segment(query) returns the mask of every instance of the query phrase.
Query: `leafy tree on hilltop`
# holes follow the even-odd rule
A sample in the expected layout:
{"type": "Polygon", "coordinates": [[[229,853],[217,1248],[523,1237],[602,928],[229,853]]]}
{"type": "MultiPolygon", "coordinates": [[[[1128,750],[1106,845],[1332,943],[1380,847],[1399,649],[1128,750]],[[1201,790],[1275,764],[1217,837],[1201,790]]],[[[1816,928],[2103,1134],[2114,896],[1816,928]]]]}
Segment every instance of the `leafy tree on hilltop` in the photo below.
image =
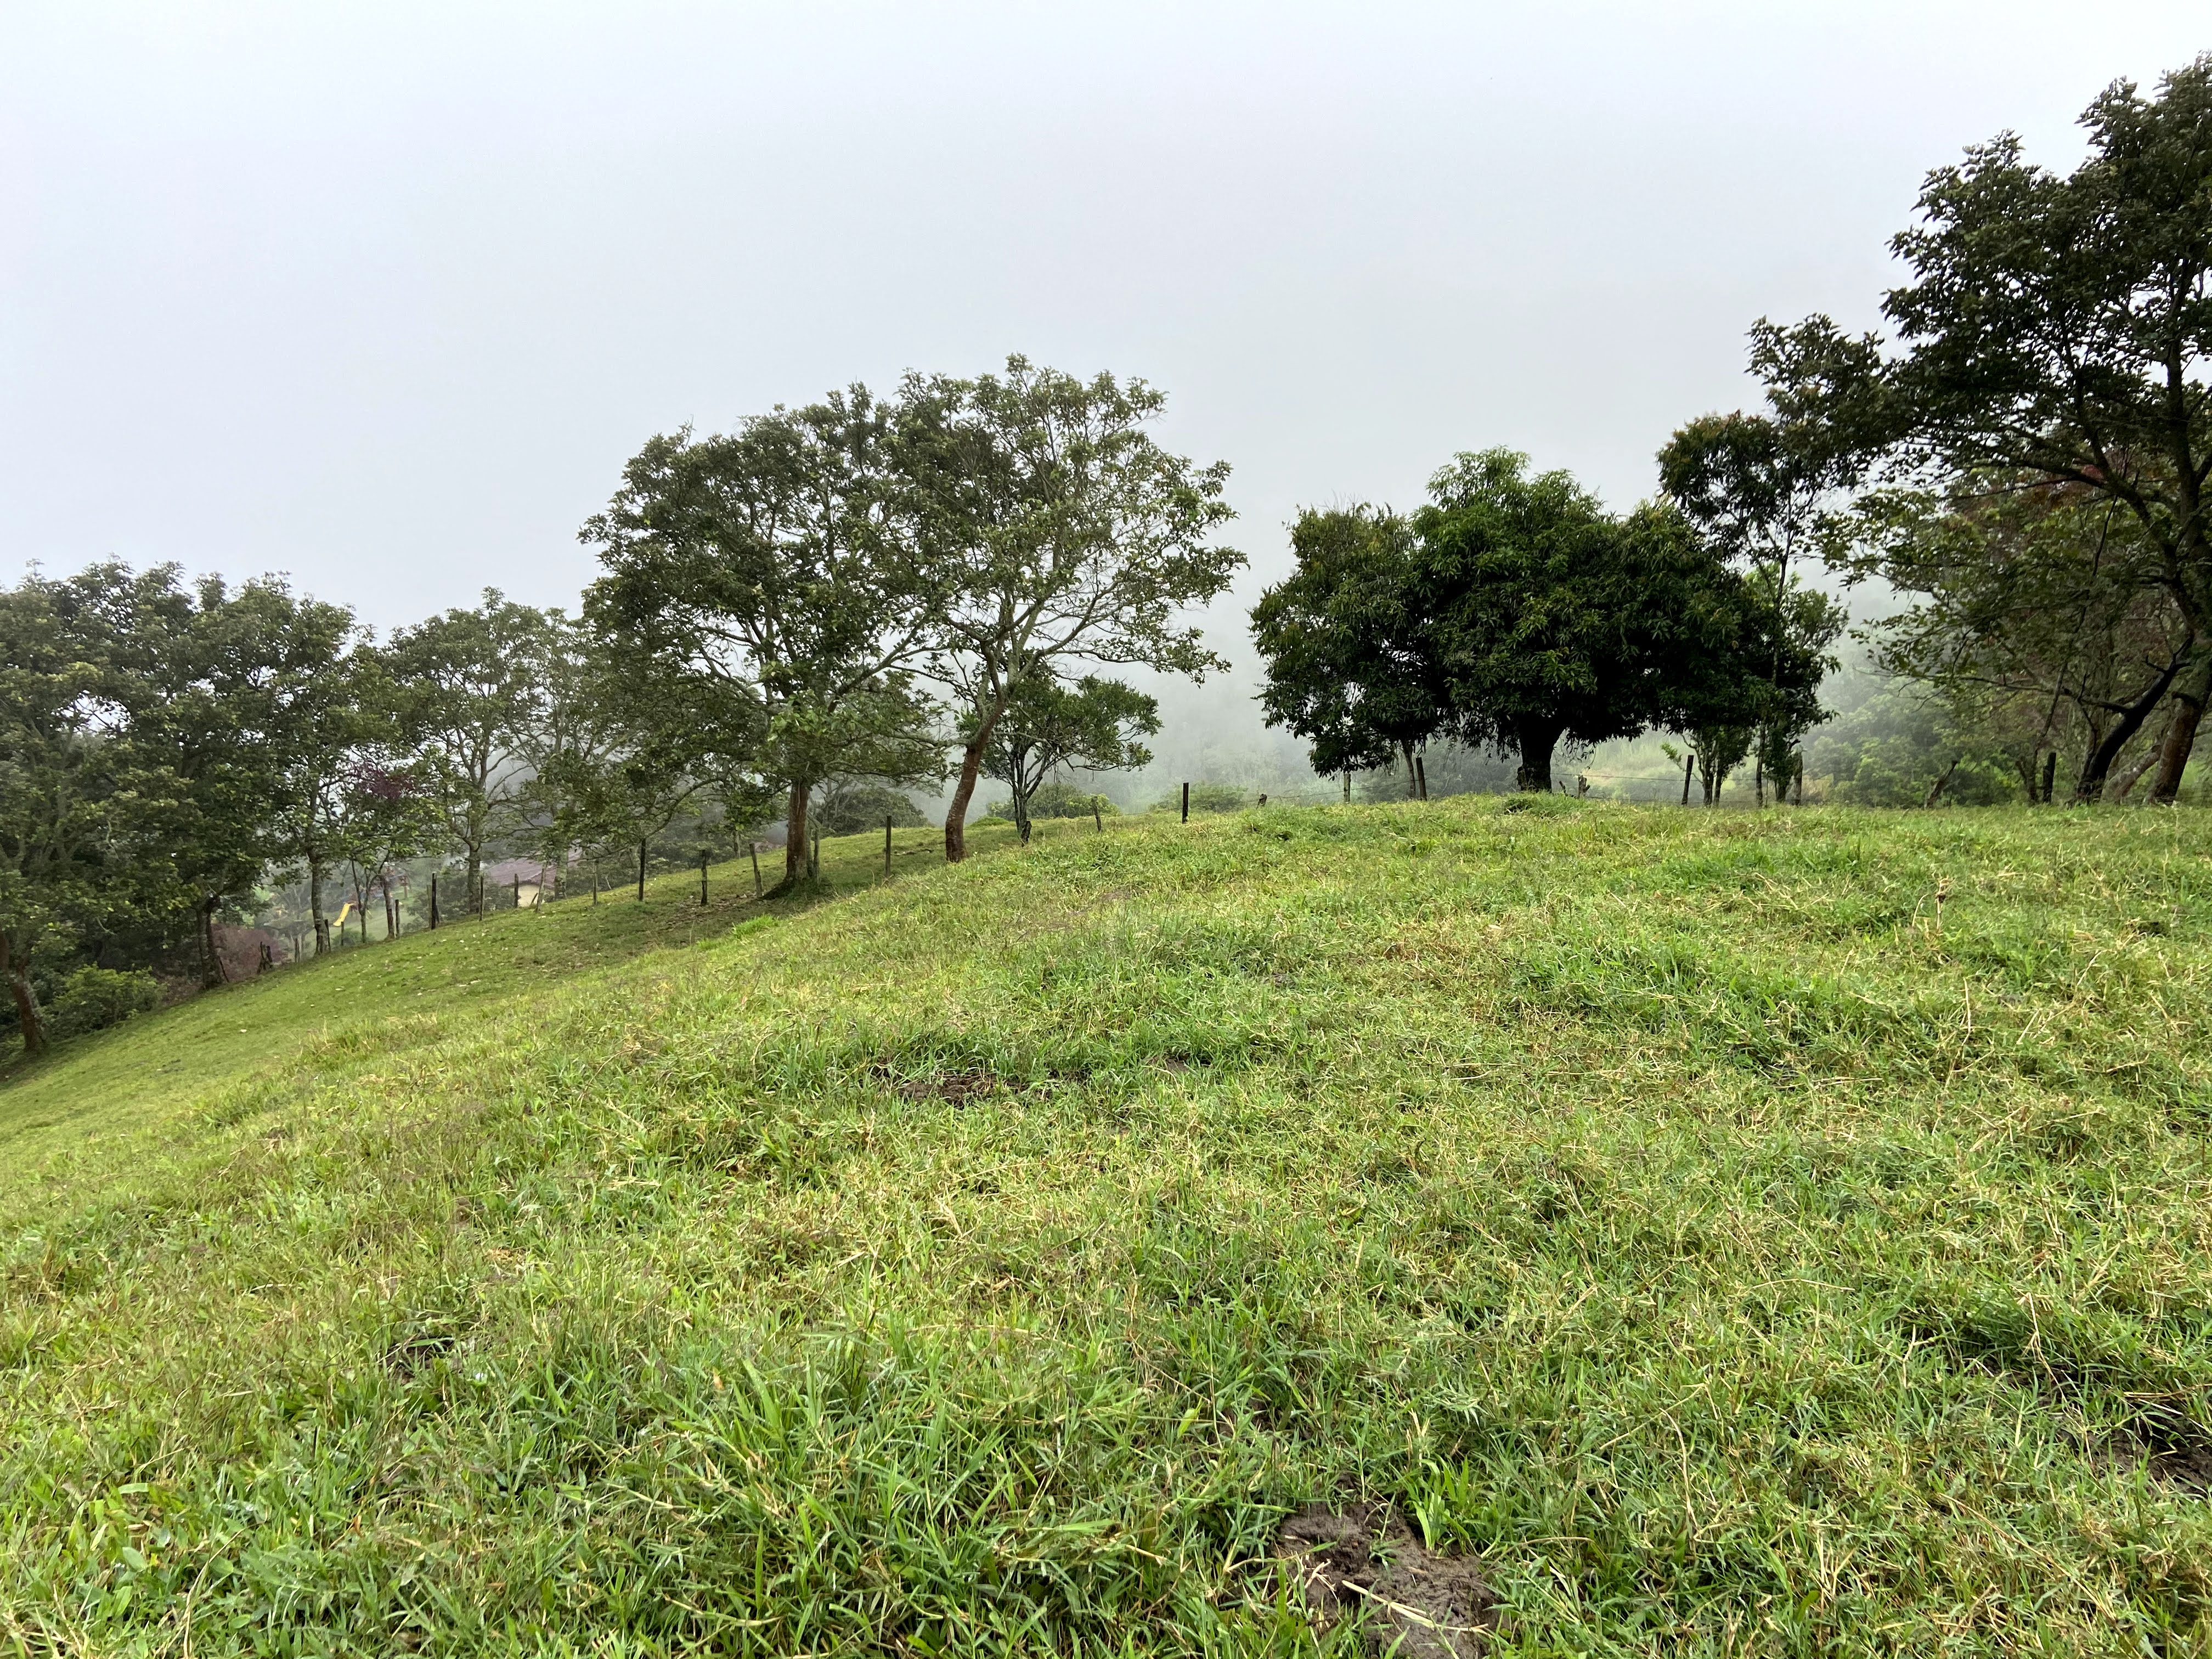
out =
{"type": "Polygon", "coordinates": [[[1087,675],[1071,688],[1042,675],[1023,675],[1017,679],[985,752],[984,774],[1010,785],[1012,814],[1024,843],[1031,838],[1030,800],[1051,774],[1064,765],[1096,772],[1142,767],[1152,757],[1140,738],[1157,733],[1160,726],[1156,700],[1120,682],[1087,675]]]}
{"type": "Polygon", "coordinates": [[[688,431],[654,438],[629,465],[614,501],[583,528],[607,570],[587,595],[586,613],[635,688],[679,699],[692,714],[691,762],[725,775],[747,771],[784,795],[787,811],[787,881],[805,872],[811,793],[829,777],[856,772],[905,782],[934,774],[940,752],[912,666],[928,645],[931,611],[918,572],[911,524],[889,447],[896,413],[858,387],[803,408],[752,419],[736,434],[694,440],[688,431]]]}
{"type": "Polygon", "coordinates": [[[1996,477],[2035,479],[2077,489],[2129,518],[2150,546],[2189,641],[2152,798],[2173,799],[2212,692],[2212,53],[2166,77],[2154,99],[2117,82],[2083,115],[2091,154],[2063,177],[2026,161],[2019,138],[2004,134],[1929,176],[1918,202],[1922,222],[1892,240],[1909,276],[1883,303],[1901,349],[1886,360],[1876,340],[1846,341],[1826,317],[1786,330],[1760,325],[1765,375],[1778,410],[1829,422],[1838,441],[1948,495],[1996,477]]]}
{"type": "Polygon", "coordinates": [[[934,667],[972,718],[962,735],[960,769],[945,829],[947,860],[964,857],[964,821],[995,732],[1022,677],[1057,674],[1068,659],[1146,666],[1197,678],[1224,665],[1177,611],[1218,597],[1244,562],[1242,554],[1208,544],[1212,532],[1234,514],[1222,498],[1227,465],[1198,465],[1161,447],[1146,429],[1164,410],[1164,395],[1143,382],[1101,374],[1088,381],[1014,357],[1001,375],[909,381],[904,463],[921,514],[933,592],[934,667]]]}
{"type": "Polygon", "coordinates": [[[325,882],[337,866],[357,851],[349,833],[349,807],[358,804],[351,787],[354,764],[368,745],[392,738],[392,712],[376,655],[357,635],[352,613],[339,605],[299,600],[292,624],[295,638],[270,690],[276,763],[269,852],[274,860],[305,869],[315,955],[331,948],[330,926],[324,902],[325,882]]]}
{"type": "MultiPolygon", "coordinates": [[[[1740,413],[1701,416],[1678,430],[1659,455],[1662,489],[1717,553],[1746,575],[1750,595],[1759,602],[1756,626],[1762,642],[1733,662],[1742,676],[1737,723],[1704,726],[1706,732],[1728,732],[1721,747],[1735,747],[1743,717],[1748,718],[1749,741],[1736,751],[1757,754],[1761,776],[1773,778],[1779,799],[1795,769],[1802,735],[1824,717],[1817,696],[1829,648],[1844,627],[1844,612],[1824,596],[1806,587],[1795,568],[1817,550],[1824,507],[1857,477],[1860,463],[1818,422],[1740,413]]],[[[1709,793],[1717,781],[1708,770],[1709,793]]]]}
{"type": "Polygon", "coordinates": [[[1421,551],[1406,520],[1386,511],[1361,507],[1303,511],[1291,530],[1297,567],[1291,577],[1267,591],[1251,613],[1255,641],[1266,664],[1261,701],[1268,724],[1282,726],[1309,742],[1312,769],[1325,777],[1384,767],[1402,754],[1412,790],[1413,751],[1448,726],[1451,717],[1429,607],[1421,551]]]}
{"type": "Polygon", "coordinates": [[[1425,607],[1434,621],[1437,654],[1449,699],[1455,736],[1517,754],[1520,789],[1549,791],[1553,754],[1562,738],[1592,744],[1663,724],[1682,728],[1708,718],[1717,690],[1741,674],[1746,623],[1743,585],[1674,511],[1650,507],[1617,521],[1564,471],[1529,476],[1525,456],[1504,449],[1462,455],[1431,481],[1432,501],[1413,520],[1421,544],[1425,607]]]}
{"type": "Polygon", "coordinates": [[[478,913],[483,908],[482,871],[489,844],[520,824],[527,795],[526,735],[540,720],[544,691],[537,673],[546,617],[487,588],[477,609],[456,608],[395,634],[386,654],[408,743],[422,757],[447,833],[465,857],[465,903],[478,913]]]}
{"type": "Polygon", "coordinates": [[[280,580],[262,578],[231,589],[217,576],[182,587],[171,567],[148,573],[123,598],[114,625],[115,698],[128,715],[122,738],[146,782],[132,808],[140,831],[134,865],[140,875],[141,902],[155,919],[181,912],[193,919],[204,984],[219,984],[225,974],[213,931],[221,908],[251,894],[284,848],[277,830],[288,767],[301,738],[301,689],[329,659],[331,635],[343,612],[293,597],[280,580]]]}

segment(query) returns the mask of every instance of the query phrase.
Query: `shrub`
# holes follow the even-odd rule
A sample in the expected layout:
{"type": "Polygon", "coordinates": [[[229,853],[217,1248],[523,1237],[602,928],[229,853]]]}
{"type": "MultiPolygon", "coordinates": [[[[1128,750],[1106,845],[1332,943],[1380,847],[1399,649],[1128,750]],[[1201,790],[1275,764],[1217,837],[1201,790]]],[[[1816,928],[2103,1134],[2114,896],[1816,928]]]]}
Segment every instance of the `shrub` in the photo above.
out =
{"type": "Polygon", "coordinates": [[[153,975],[145,972],[114,971],[88,966],[76,969],[64,981],[47,1011],[47,1029],[56,1038],[82,1035],[121,1023],[158,1005],[161,993],[153,975]]]}
{"type": "MultiPolygon", "coordinates": [[[[1116,815],[1121,810],[1112,801],[1103,795],[1080,790],[1068,781],[1055,779],[1041,785],[1030,799],[1029,815],[1033,819],[1091,817],[1094,800],[1102,815],[1116,815]]],[[[1014,805],[1010,799],[990,803],[986,815],[1011,821],[1014,817],[1014,805]]]]}
{"type": "MultiPolygon", "coordinates": [[[[1195,782],[1190,785],[1189,805],[1192,812],[1232,812],[1241,811],[1247,804],[1247,793],[1240,785],[1195,782]]],[[[1178,787],[1153,804],[1152,811],[1179,812],[1182,805],[1181,790],[1178,787]]]]}
{"type": "Polygon", "coordinates": [[[825,790],[812,808],[815,823],[823,836],[838,836],[880,830],[888,816],[896,828],[921,827],[930,821],[906,793],[882,784],[840,782],[825,790]]]}

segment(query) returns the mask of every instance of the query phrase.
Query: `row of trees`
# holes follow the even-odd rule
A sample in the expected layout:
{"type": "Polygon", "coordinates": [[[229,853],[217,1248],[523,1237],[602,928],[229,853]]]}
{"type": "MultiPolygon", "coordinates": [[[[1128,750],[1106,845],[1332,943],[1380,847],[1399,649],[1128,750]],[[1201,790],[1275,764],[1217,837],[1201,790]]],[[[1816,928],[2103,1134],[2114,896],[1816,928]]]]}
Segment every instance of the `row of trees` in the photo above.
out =
{"type": "Polygon", "coordinates": [[[2009,774],[2029,799],[2052,800],[2063,774],[2070,799],[2177,798],[2212,689],[2212,54],[2165,78],[2154,97],[2116,82],[2085,113],[2088,156],[2064,176],[2031,164],[2008,134],[1928,176],[1915,225],[1892,240],[1905,279],[1882,301],[1890,334],[1848,335],[1826,317],[1753,330],[1752,368],[1766,392],[1763,410],[1702,417],[1678,431],[1659,456],[1660,500],[1615,521],[1559,473],[1528,478],[1518,456],[1465,456],[1434,480],[1431,504],[1409,519],[1369,510],[1305,514],[1296,530],[1299,568],[1254,615],[1268,669],[1267,714],[1310,739],[1317,769],[1351,769],[1443,734],[1518,755],[1522,787],[1548,787],[1550,748],[1561,735],[1589,743],[1656,726],[1683,732],[1711,785],[1749,752],[1766,776],[1794,773],[1840,616],[1800,574],[1813,564],[1905,603],[1869,632],[1877,666],[1923,689],[1864,710],[1928,752],[1924,799],[1937,799],[1963,766],[2009,774]]]}
{"type": "Polygon", "coordinates": [[[1012,358],[1000,375],[909,378],[888,398],[857,386],[800,408],[779,408],[726,434],[656,436],[629,465],[611,502],[581,531],[604,567],[575,617],[514,604],[496,594],[375,641],[349,612],[267,579],[238,587],[106,564],[60,580],[34,574],[0,599],[0,954],[27,1049],[45,1043],[42,996],[77,970],[142,967],[192,952],[207,982],[222,976],[216,920],[270,880],[304,880],[318,950],[330,943],[325,882],[341,866],[389,884],[402,860],[427,852],[453,856],[461,881],[448,909],[482,909],[485,861],[497,850],[528,851],[560,871],[581,850],[638,845],[683,812],[741,835],[775,811],[785,815],[786,883],[803,882],[816,798],[955,776],[945,855],[964,856],[964,818],[981,776],[1006,781],[1025,834],[1028,800],[1054,767],[1140,765],[1158,718],[1150,697],[1082,667],[1124,663],[1200,676],[1218,663],[1180,613],[1220,593],[1243,560],[1212,539],[1226,519],[1225,465],[1198,466],[1152,440],[1163,396],[1142,382],[1078,379],[1012,358]]]}
{"type": "Polygon", "coordinates": [[[295,594],[276,578],[232,587],[215,577],[188,584],[172,566],[140,573],[108,562],[58,580],[35,573],[0,597],[0,955],[27,1048],[44,1045],[41,996],[80,967],[125,971],[193,955],[205,982],[222,977],[216,920],[268,880],[296,872],[307,883],[317,952],[331,945],[325,886],[340,866],[389,873],[401,860],[447,846],[460,853],[478,906],[484,853],[546,796],[551,777],[532,769],[533,742],[558,730],[577,701],[572,668],[587,655],[573,623],[489,594],[482,609],[450,611],[377,645],[345,608],[295,594]]]}
{"type": "Polygon", "coordinates": [[[1820,716],[1817,690],[1843,618],[1789,568],[1796,528],[1749,521],[1742,501],[1749,488],[1771,488],[1774,463],[1747,461],[1741,422],[1686,431],[1669,450],[1670,465],[1705,479],[1704,495],[1613,516],[1565,472],[1530,473],[1525,457],[1504,449],[1462,456],[1431,479],[1429,503],[1410,517],[1372,507],[1305,511],[1292,527],[1296,573],[1265,594],[1253,613],[1255,635],[1267,667],[1261,702],[1268,719],[1308,738],[1316,771],[1344,775],[1403,761],[1413,789],[1419,750],[1438,738],[1516,756],[1519,788],[1549,792],[1554,754],[1562,740],[1585,745],[1661,727],[1685,733],[1709,795],[1754,750],[1760,775],[1780,792],[1795,774],[1801,736],[1820,716]]]}
{"type": "Polygon", "coordinates": [[[861,388],[755,419],[731,435],[656,437],[629,465],[612,503],[584,528],[607,573],[587,594],[584,614],[638,687],[649,687],[663,748],[690,769],[761,780],[784,800],[794,877],[812,792],[828,777],[851,772],[899,782],[937,776],[948,748],[957,756],[945,836],[948,860],[964,856],[963,826],[978,781],[998,753],[1019,799],[1035,784],[1022,755],[1066,744],[1044,734],[1065,717],[1085,727],[1066,756],[1127,752],[1152,716],[1150,704],[1094,678],[1074,685],[1079,712],[1056,701],[1077,664],[1133,665],[1198,676],[1223,665],[1182,613],[1223,592],[1244,559],[1210,539],[1227,519],[1225,464],[1200,466],[1161,447],[1147,432],[1164,405],[1156,389],[1104,375],[1085,381],[1011,359],[1003,375],[907,378],[894,397],[879,400],[861,388]],[[1010,752],[1008,720],[1045,723],[1010,752]],[[1102,717],[1121,734],[1108,741],[1094,730],[1102,717]]]}

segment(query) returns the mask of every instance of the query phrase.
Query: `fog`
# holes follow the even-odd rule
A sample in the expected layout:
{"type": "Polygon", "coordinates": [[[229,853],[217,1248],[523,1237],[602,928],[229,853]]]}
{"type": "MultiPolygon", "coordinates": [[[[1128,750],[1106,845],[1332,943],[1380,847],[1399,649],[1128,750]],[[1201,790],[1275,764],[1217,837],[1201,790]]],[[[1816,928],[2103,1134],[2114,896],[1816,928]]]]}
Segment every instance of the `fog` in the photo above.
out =
{"type": "Polygon", "coordinates": [[[1650,490],[1654,449],[1682,418],[1747,401],[1742,337],[1753,319],[1822,310],[1867,327],[1924,171],[2007,127],[2057,167],[2081,154],[2074,118],[2115,76],[2150,81],[2209,45],[2201,4],[1415,5],[140,6],[15,2],[0,23],[0,566],[65,570],[104,556],[241,575],[276,569],[384,629],[496,586],[532,603],[570,604],[592,569],[574,532],[644,436],[690,421],[707,428],[853,380],[987,368],[1015,349],[1061,368],[1145,375],[1172,395],[1166,440],[1202,459],[1227,458],[1249,576],[1208,620],[1236,671],[1170,696],[1172,770],[1261,755],[1241,613],[1285,565],[1284,524],[1301,503],[1417,501],[1425,476],[1455,451],[1505,442],[1576,472],[1621,507],[1650,490]]]}

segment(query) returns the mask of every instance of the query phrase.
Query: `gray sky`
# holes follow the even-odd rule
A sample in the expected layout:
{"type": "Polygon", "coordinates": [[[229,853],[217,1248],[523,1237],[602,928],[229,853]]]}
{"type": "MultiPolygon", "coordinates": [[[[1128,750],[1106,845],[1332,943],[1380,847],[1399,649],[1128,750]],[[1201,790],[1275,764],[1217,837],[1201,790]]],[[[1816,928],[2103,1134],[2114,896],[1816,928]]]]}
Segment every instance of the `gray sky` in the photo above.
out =
{"type": "Polygon", "coordinates": [[[908,368],[972,373],[1016,350],[1070,370],[1142,374],[1171,393],[1170,442],[1231,464],[1250,593],[1283,568],[1283,523],[1301,502],[1414,499],[1451,452],[1505,441],[1577,471],[1620,507],[1650,490],[1653,450],[1683,417],[1744,401],[1742,336],[1753,319],[1824,310],[1866,326],[1923,171],[2008,126],[2057,165],[2079,155],[2074,117],[2114,76],[2153,80],[2212,43],[2197,3],[1378,5],[701,5],[110,4],[0,3],[0,578],[112,556],[242,575],[274,568],[386,629],[496,585],[530,602],[570,604],[592,568],[574,535],[644,436],[688,421],[703,427],[908,368]]]}

